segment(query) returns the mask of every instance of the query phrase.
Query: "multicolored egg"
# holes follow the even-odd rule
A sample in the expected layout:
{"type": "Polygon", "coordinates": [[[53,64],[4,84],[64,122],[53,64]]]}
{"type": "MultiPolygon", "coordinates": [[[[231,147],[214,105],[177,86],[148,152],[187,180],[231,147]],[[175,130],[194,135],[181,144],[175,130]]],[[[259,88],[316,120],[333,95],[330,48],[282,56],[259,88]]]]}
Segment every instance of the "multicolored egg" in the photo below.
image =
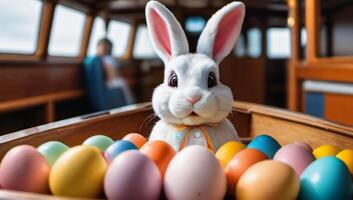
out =
{"type": "Polygon", "coordinates": [[[118,156],[110,165],[105,176],[104,183],[104,188],[106,196],[110,199],[120,199],[139,200],[143,199],[148,200],[158,200],[160,195],[162,184],[162,179],[159,171],[155,164],[145,155],[137,151],[126,151],[118,156]]]}
{"type": "Polygon", "coordinates": [[[38,147],[37,148],[38,152],[41,153],[48,162],[51,167],[55,162],[65,151],[69,149],[69,147],[63,143],[58,141],[50,141],[45,143],[44,143],[38,147]]]}
{"type": "Polygon", "coordinates": [[[315,158],[311,152],[310,152],[304,147],[300,145],[296,144],[291,144],[284,146],[278,151],[277,152],[274,157],[274,160],[280,161],[287,164],[293,168],[298,176],[299,177],[307,166],[312,162],[316,159],[315,158]]]}
{"type": "Polygon", "coordinates": [[[220,162],[223,168],[227,167],[226,166],[229,162],[234,156],[237,153],[245,148],[245,145],[240,142],[234,141],[230,141],[221,146],[217,151],[215,155],[216,157],[220,162]]]}
{"type": "Polygon", "coordinates": [[[125,140],[119,140],[117,141],[116,141],[111,145],[107,148],[104,154],[104,156],[106,159],[109,164],[116,156],[117,156],[121,153],[128,150],[137,150],[137,148],[134,144],[129,141],[125,140]]]}
{"type": "Polygon", "coordinates": [[[300,186],[299,179],[296,175],[293,169],[288,165],[278,161],[266,160],[257,163],[253,165],[241,176],[239,181],[236,187],[236,199],[239,200],[277,200],[295,200],[298,195],[300,186]]]}
{"type": "Polygon", "coordinates": [[[247,148],[253,148],[258,150],[264,153],[268,158],[272,159],[277,151],[281,148],[280,144],[272,137],[268,135],[261,135],[259,136],[258,136],[254,139],[248,144],[247,148]]]}
{"type": "Polygon", "coordinates": [[[103,152],[112,144],[115,142],[111,139],[111,138],[104,135],[97,135],[87,138],[83,143],[83,145],[87,145],[95,147],[99,149],[103,152]]]}
{"type": "Polygon", "coordinates": [[[303,147],[309,151],[310,152],[314,151],[313,150],[311,146],[307,143],[299,141],[292,143],[303,147]]]}
{"type": "Polygon", "coordinates": [[[235,189],[238,182],[240,178],[247,169],[254,164],[261,161],[268,159],[268,158],[265,154],[260,151],[256,149],[248,149],[248,148],[243,150],[236,154],[233,158],[228,164],[225,169],[226,179],[227,177],[228,192],[231,194],[235,194],[235,189]]]}
{"type": "Polygon", "coordinates": [[[150,158],[157,166],[162,176],[163,177],[167,168],[169,164],[169,163],[175,155],[176,153],[172,147],[167,143],[163,141],[159,140],[156,140],[145,144],[140,150],[140,152],[144,154],[150,158]]]}
{"type": "Polygon", "coordinates": [[[132,143],[139,149],[147,142],[147,139],[143,136],[141,134],[135,133],[129,133],[131,134],[127,134],[122,140],[126,140],[131,142],[132,143]]]}
{"type": "Polygon", "coordinates": [[[336,157],[343,161],[345,163],[349,170],[352,175],[353,173],[353,151],[349,149],[346,149],[342,151],[337,154],[336,157]]]}
{"type": "Polygon", "coordinates": [[[336,156],[341,150],[338,146],[334,145],[323,145],[313,150],[313,153],[316,159],[319,159],[323,157],[330,156],[336,156]]]}
{"type": "Polygon", "coordinates": [[[97,148],[85,145],[81,145],[72,148],[68,150],[63,154],[59,158],[54,164],[50,173],[49,180],[50,189],[54,195],[71,197],[90,198],[95,198],[102,197],[103,191],[103,181],[107,165],[105,160],[101,154],[100,150],[97,148]]]}
{"type": "Polygon", "coordinates": [[[48,178],[50,170],[50,166],[46,160],[34,147],[27,145],[20,145],[9,150],[3,158],[1,162],[0,169],[0,184],[2,189],[15,190],[38,193],[49,193],[48,178]]]}
{"type": "Polygon", "coordinates": [[[223,199],[226,192],[226,179],[222,168],[219,162],[211,151],[204,147],[196,145],[192,145],[185,148],[174,156],[167,169],[164,180],[164,188],[167,199],[193,200],[198,199],[200,200],[205,199],[223,199]]]}
{"type": "Polygon", "coordinates": [[[329,157],[324,157],[315,161],[305,169],[300,178],[301,182],[300,192],[299,199],[303,200],[322,199],[330,199],[350,200],[352,199],[353,191],[352,177],[347,167],[344,162],[337,158],[333,156],[327,156],[329,157]]]}

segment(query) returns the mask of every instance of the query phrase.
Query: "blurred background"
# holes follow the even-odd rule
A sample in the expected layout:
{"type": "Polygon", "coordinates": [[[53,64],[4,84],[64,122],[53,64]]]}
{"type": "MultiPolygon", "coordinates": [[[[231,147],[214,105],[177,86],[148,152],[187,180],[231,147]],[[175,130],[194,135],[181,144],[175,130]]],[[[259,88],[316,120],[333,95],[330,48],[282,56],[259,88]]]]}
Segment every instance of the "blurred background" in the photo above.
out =
{"type": "MultiPolygon", "coordinates": [[[[149,40],[145,21],[144,8],[147,0],[0,0],[0,135],[27,128],[80,115],[119,107],[125,105],[150,101],[154,87],[161,83],[163,78],[163,64],[156,55],[149,40]]],[[[245,0],[246,15],[241,34],[232,53],[221,64],[221,81],[231,87],[236,100],[268,105],[305,113],[346,125],[353,125],[353,0],[245,0]]],[[[231,1],[222,0],[159,0],[173,12],[181,23],[187,35],[191,51],[195,51],[197,40],[209,17],[220,8],[231,1]]]]}

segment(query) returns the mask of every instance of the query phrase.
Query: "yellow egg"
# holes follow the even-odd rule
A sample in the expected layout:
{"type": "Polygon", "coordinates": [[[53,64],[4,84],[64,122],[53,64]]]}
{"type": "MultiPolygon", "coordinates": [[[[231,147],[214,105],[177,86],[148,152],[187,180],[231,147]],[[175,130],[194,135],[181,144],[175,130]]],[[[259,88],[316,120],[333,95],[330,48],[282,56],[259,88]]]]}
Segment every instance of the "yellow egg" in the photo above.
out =
{"type": "Polygon", "coordinates": [[[353,151],[348,149],[346,149],[342,151],[337,154],[336,157],[343,161],[346,165],[348,168],[351,174],[352,173],[353,175],[353,151]]]}
{"type": "Polygon", "coordinates": [[[328,156],[336,156],[341,150],[338,146],[332,145],[323,145],[319,147],[315,149],[314,149],[313,153],[316,159],[317,159],[328,156]]]}
{"type": "Polygon", "coordinates": [[[101,197],[103,190],[103,181],[105,173],[107,166],[106,162],[100,151],[96,148],[89,146],[84,145],[80,145],[72,148],[68,150],[63,154],[59,158],[54,164],[50,173],[49,180],[49,185],[51,190],[54,195],[63,196],[73,197],[90,198],[94,198],[101,197]]]}
{"type": "Polygon", "coordinates": [[[230,160],[234,157],[234,155],[240,151],[245,148],[245,145],[239,142],[235,141],[230,141],[225,144],[218,149],[215,155],[216,157],[220,162],[222,166],[222,168],[225,168],[230,160]]]}

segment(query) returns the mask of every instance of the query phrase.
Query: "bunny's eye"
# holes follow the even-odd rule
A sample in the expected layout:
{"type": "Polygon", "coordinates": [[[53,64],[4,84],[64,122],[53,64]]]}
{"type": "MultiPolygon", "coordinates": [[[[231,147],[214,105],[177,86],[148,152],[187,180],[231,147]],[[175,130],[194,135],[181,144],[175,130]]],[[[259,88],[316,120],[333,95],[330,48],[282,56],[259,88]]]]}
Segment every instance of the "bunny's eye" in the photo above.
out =
{"type": "Polygon", "coordinates": [[[217,85],[217,81],[216,76],[214,72],[210,72],[208,76],[208,88],[211,88],[217,85]]]}
{"type": "Polygon", "coordinates": [[[171,87],[177,87],[178,85],[178,78],[175,72],[173,72],[170,76],[168,80],[168,85],[171,87]]]}

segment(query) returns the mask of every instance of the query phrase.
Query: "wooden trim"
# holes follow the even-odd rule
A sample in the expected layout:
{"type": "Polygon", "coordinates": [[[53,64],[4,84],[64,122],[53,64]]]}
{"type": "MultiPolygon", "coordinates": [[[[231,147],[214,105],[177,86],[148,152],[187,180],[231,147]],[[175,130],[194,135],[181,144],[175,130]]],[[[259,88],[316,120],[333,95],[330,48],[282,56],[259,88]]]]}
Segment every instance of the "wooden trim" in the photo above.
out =
{"type": "Polygon", "coordinates": [[[320,39],[320,24],[319,26],[320,20],[320,0],[305,0],[305,6],[306,10],[305,12],[306,18],[305,20],[306,24],[307,36],[307,58],[308,62],[314,62],[319,56],[319,51],[320,45],[319,47],[320,39]]]}
{"type": "Polygon", "coordinates": [[[136,34],[138,27],[138,25],[135,20],[134,22],[131,23],[131,29],[130,31],[129,38],[126,50],[123,56],[124,61],[125,60],[128,60],[132,58],[133,56],[133,50],[136,39],[136,34]]]}
{"type": "Polygon", "coordinates": [[[291,36],[291,54],[290,61],[293,62],[297,62],[300,58],[300,38],[299,11],[298,0],[288,0],[288,4],[289,10],[287,22],[290,28],[291,36]]]}
{"type": "Polygon", "coordinates": [[[46,58],[48,53],[47,53],[49,41],[50,36],[52,27],[54,14],[55,8],[57,1],[51,0],[53,1],[44,1],[43,11],[41,21],[42,19],[39,33],[39,37],[37,51],[36,49],[35,55],[41,59],[45,59],[46,58]]]}
{"type": "Polygon", "coordinates": [[[319,65],[315,65],[311,67],[303,66],[297,66],[296,70],[297,78],[305,80],[306,79],[316,80],[331,81],[335,81],[348,82],[353,83],[353,65],[337,65],[339,66],[333,65],[327,65],[321,64],[319,65]]]}
{"type": "Polygon", "coordinates": [[[90,37],[92,32],[93,22],[94,24],[95,15],[91,13],[89,13],[86,18],[83,35],[82,38],[81,46],[80,51],[79,57],[82,59],[84,59],[86,57],[88,48],[89,47],[90,37]]]}
{"type": "MultiPolygon", "coordinates": [[[[0,102],[0,113],[12,111],[22,109],[39,105],[43,105],[46,104],[65,100],[78,98],[84,96],[84,91],[82,90],[71,90],[73,91],[68,91],[51,94],[46,95],[42,95],[33,97],[5,102],[0,102]]],[[[46,118],[48,119],[52,119],[54,118],[48,117],[46,118]]],[[[49,110],[53,111],[54,110],[49,108],[48,110],[49,110]]]]}

